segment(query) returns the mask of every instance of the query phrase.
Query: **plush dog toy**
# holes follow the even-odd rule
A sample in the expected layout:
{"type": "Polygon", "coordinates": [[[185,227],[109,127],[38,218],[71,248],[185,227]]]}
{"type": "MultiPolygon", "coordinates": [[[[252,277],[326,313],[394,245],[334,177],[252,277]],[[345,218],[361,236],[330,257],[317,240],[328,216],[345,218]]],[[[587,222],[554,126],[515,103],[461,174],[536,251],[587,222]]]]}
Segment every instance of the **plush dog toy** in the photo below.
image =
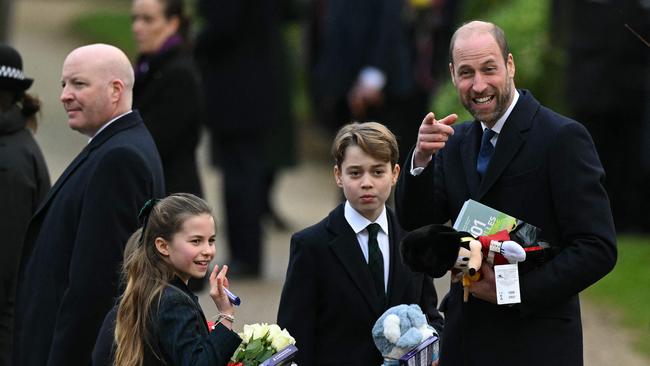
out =
{"type": "Polygon", "coordinates": [[[400,248],[403,262],[413,271],[426,273],[435,278],[442,277],[448,270],[452,270],[452,281],[456,282],[462,279],[464,290],[464,301],[468,300],[468,289],[470,282],[476,281],[480,279],[479,269],[484,258],[490,265],[522,262],[526,257],[526,252],[518,243],[509,240],[508,231],[503,231],[490,236],[485,236],[475,239],[469,233],[457,231],[450,227],[442,225],[427,225],[411,232],[403,239],[400,248]]]}
{"type": "MultiPolygon", "coordinates": [[[[425,340],[433,335],[437,335],[436,330],[427,323],[426,318],[418,305],[414,304],[410,305],[403,304],[392,307],[385,311],[382,315],[376,322],[372,330],[373,339],[377,348],[378,348],[385,360],[397,360],[409,351],[417,346],[425,340]]],[[[434,359],[437,359],[437,342],[434,351],[434,359]]]]}

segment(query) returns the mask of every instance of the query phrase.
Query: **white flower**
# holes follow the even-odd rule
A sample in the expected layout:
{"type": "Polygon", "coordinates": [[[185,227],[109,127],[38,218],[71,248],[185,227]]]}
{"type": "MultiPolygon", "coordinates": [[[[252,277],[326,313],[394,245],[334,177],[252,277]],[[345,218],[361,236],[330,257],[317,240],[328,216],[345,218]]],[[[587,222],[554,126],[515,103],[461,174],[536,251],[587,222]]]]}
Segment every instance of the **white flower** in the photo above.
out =
{"type": "Polygon", "coordinates": [[[260,356],[266,358],[291,344],[295,344],[295,339],[290,335],[286,329],[282,329],[275,324],[259,323],[249,325],[244,325],[243,332],[239,333],[243,341],[239,346],[231,359],[234,363],[241,362],[247,365],[257,366],[261,363],[260,356]],[[259,340],[259,343],[253,341],[259,340]]]}
{"type": "Polygon", "coordinates": [[[274,339],[277,335],[281,333],[282,330],[281,329],[277,324],[271,324],[269,327],[269,337],[270,339],[274,339]]]}
{"type": "Polygon", "coordinates": [[[251,339],[253,335],[254,329],[254,327],[259,324],[250,325],[246,324],[243,328],[243,332],[239,334],[240,338],[242,338],[243,342],[244,343],[248,343],[251,339]]]}
{"type": "Polygon", "coordinates": [[[290,335],[286,329],[283,329],[283,330],[274,336],[272,338],[271,344],[273,348],[274,348],[276,352],[286,347],[291,344],[295,344],[295,339],[290,335]]]}
{"type": "Polygon", "coordinates": [[[261,324],[254,324],[252,339],[258,339],[264,337],[269,331],[269,326],[266,322],[261,324]]]}
{"type": "Polygon", "coordinates": [[[399,339],[401,335],[400,324],[400,318],[394,314],[389,314],[383,321],[384,335],[387,340],[393,344],[396,344],[399,339]]]}

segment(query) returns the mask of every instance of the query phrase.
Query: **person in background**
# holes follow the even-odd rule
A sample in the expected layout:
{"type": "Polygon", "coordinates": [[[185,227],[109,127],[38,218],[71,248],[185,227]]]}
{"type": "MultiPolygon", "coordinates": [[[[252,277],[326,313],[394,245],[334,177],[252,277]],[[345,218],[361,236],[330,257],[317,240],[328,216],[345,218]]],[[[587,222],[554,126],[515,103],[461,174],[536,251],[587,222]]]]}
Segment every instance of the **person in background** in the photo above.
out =
{"type": "Polygon", "coordinates": [[[196,149],[198,144],[203,110],[202,95],[198,72],[193,63],[187,41],[189,21],[185,12],[183,0],[134,0],[132,4],[132,30],[139,54],[135,66],[135,83],[133,91],[133,107],[139,111],[156,144],[163,166],[167,193],[184,192],[202,196],[202,189],[196,162],[196,149]]]}
{"type": "MultiPolygon", "coordinates": [[[[344,124],[354,121],[375,121],[385,124],[396,136],[401,154],[406,155],[415,142],[417,122],[428,109],[431,96],[435,91],[445,70],[448,49],[447,45],[463,1],[457,0],[311,0],[307,33],[308,47],[308,70],[310,94],[318,121],[332,135],[344,124]]],[[[399,163],[403,162],[404,156],[400,156],[399,163]]]]}
{"type": "Polygon", "coordinates": [[[29,221],[50,188],[50,180],[48,170],[43,155],[32,134],[36,129],[36,116],[40,109],[40,100],[25,92],[33,84],[33,79],[26,77],[23,71],[22,56],[10,45],[0,44],[0,208],[0,232],[3,236],[2,245],[3,254],[0,258],[0,365],[9,365],[11,358],[11,351],[16,281],[24,237],[29,221]]]}
{"type": "Polygon", "coordinates": [[[295,91],[297,74],[296,70],[296,56],[290,46],[291,35],[290,30],[291,24],[300,16],[300,7],[295,0],[277,0],[279,9],[278,13],[280,30],[277,46],[279,57],[278,81],[279,85],[277,89],[279,93],[277,110],[278,116],[277,123],[271,126],[266,140],[263,161],[265,167],[262,188],[263,209],[262,213],[265,221],[270,223],[276,230],[289,231],[291,224],[277,207],[277,203],[281,198],[274,195],[278,185],[280,175],[283,170],[293,167],[299,162],[296,153],[298,149],[297,130],[298,121],[294,108],[296,98],[295,91]]]}
{"type": "Polygon", "coordinates": [[[133,69],[126,55],[118,48],[104,44],[93,44],[77,48],[67,55],[62,67],[60,99],[68,117],[68,126],[88,137],[90,141],[66,169],[49,192],[30,222],[24,241],[17,287],[13,361],[15,366],[70,365],[86,365],[90,363],[93,346],[103,320],[119,294],[119,266],[122,261],[124,244],[137,227],[137,211],[148,198],[164,196],[164,181],[161,162],[153,140],[138,112],[132,110],[133,69]]]}
{"type": "Polygon", "coordinates": [[[650,67],[650,2],[641,0],[596,1],[592,0],[576,0],[572,1],[555,1],[554,4],[560,13],[556,15],[557,21],[562,23],[566,38],[565,99],[571,117],[583,123],[593,138],[606,174],[605,186],[610,198],[617,233],[650,233],[650,217],[645,209],[650,203],[649,183],[650,171],[644,164],[650,156],[645,148],[649,144],[642,138],[649,127],[645,119],[646,104],[650,98],[650,85],[648,81],[650,67]],[[612,121],[625,121],[625,128],[611,128],[612,121]],[[612,69],[625,70],[626,78],[620,75],[612,69]]]}
{"type": "Polygon", "coordinates": [[[197,36],[195,50],[196,60],[202,75],[206,110],[206,123],[211,133],[212,161],[222,171],[226,232],[230,256],[229,265],[231,277],[243,277],[258,278],[263,274],[263,234],[262,219],[269,185],[266,164],[269,135],[277,127],[280,116],[281,84],[279,8],[277,0],[200,0],[198,4],[198,13],[204,20],[202,29],[197,36]]]}

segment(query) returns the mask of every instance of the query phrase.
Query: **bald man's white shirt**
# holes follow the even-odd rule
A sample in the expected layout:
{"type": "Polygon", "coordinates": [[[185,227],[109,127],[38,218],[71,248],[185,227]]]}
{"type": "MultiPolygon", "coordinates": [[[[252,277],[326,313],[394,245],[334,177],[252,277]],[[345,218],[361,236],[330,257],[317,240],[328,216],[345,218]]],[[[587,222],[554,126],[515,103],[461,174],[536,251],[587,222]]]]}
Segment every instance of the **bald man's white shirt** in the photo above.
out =
{"type": "Polygon", "coordinates": [[[120,118],[132,112],[132,110],[130,110],[127,112],[117,116],[110,120],[99,128],[97,132],[89,139],[88,143],[90,143],[95,136],[96,136],[102,131],[115,121],[120,118]]]}

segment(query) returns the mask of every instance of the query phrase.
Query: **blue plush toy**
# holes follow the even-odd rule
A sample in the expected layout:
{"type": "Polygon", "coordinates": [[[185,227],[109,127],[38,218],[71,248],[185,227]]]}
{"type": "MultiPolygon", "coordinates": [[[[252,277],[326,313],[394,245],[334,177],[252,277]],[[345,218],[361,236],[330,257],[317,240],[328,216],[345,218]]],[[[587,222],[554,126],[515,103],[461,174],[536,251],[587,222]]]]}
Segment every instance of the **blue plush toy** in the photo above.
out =
{"type": "MultiPolygon", "coordinates": [[[[397,360],[407,352],[420,344],[426,339],[437,333],[435,329],[428,324],[425,316],[418,305],[414,304],[410,305],[403,304],[388,308],[376,322],[372,330],[373,338],[376,346],[380,351],[385,360],[385,366],[391,360],[397,360]]],[[[433,360],[437,359],[437,342],[433,360]]]]}

